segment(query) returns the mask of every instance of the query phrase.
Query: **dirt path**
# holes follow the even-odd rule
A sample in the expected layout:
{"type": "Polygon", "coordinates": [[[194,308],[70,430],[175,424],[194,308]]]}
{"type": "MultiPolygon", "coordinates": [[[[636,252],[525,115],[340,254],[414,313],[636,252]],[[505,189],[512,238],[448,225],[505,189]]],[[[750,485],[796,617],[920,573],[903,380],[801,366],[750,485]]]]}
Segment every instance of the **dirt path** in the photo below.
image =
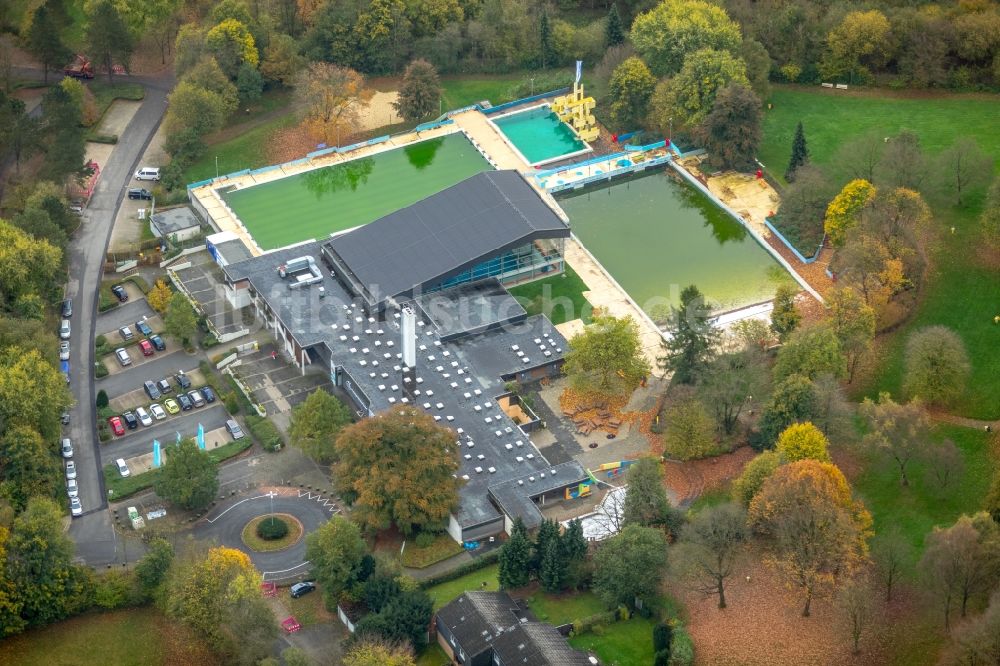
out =
{"type": "Polygon", "coordinates": [[[988,420],[974,419],[943,412],[932,412],[931,415],[935,421],[981,430],[1000,432],[1000,420],[988,420]]]}

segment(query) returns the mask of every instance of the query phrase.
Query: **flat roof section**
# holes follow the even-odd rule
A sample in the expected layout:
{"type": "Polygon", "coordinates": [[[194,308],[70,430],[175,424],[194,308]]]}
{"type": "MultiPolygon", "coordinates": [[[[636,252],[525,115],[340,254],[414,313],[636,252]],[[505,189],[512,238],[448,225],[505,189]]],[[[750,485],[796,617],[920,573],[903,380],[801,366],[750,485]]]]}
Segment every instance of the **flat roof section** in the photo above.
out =
{"type": "Polygon", "coordinates": [[[327,244],[342,265],[350,271],[353,280],[368,291],[366,298],[382,300],[407,296],[420,287],[436,284],[504,251],[543,238],[570,237],[569,227],[526,180],[513,170],[480,173],[408,207],[395,212],[356,230],[332,239],[327,244]]]}
{"type": "Polygon", "coordinates": [[[448,341],[469,335],[480,333],[503,324],[522,321],[528,316],[525,310],[494,277],[460,285],[418,297],[415,302],[424,315],[437,330],[442,341],[448,341]]]}

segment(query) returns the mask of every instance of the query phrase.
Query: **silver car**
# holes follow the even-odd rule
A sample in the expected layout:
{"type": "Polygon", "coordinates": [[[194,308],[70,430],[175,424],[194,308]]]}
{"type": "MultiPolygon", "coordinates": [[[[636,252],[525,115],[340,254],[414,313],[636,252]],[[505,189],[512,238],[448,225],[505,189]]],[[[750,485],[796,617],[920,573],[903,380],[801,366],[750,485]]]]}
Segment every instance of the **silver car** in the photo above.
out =
{"type": "Polygon", "coordinates": [[[75,517],[82,515],[83,512],[82,505],[78,497],[73,497],[70,500],[71,515],[75,517]]]}
{"type": "Polygon", "coordinates": [[[66,479],[76,479],[77,473],[74,461],[70,460],[66,462],[66,479]]]}
{"type": "Polygon", "coordinates": [[[122,348],[115,349],[116,356],[121,366],[127,366],[131,364],[131,359],[126,349],[122,348]]]}
{"type": "Polygon", "coordinates": [[[144,407],[138,407],[135,411],[135,415],[143,426],[148,426],[152,425],[153,421],[150,415],[144,407]]]}
{"type": "Polygon", "coordinates": [[[76,479],[67,479],[66,486],[67,484],[67,493],[70,498],[78,497],[78,487],[76,479]]]}
{"type": "Polygon", "coordinates": [[[73,449],[70,438],[63,438],[61,445],[61,451],[63,458],[69,459],[73,457],[73,449]]]}
{"type": "Polygon", "coordinates": [[[68,341],[61,341],[60,344],[60,350],[59,355],[60,361],[68,361],[70,358],[70,346],[68,341]]]}

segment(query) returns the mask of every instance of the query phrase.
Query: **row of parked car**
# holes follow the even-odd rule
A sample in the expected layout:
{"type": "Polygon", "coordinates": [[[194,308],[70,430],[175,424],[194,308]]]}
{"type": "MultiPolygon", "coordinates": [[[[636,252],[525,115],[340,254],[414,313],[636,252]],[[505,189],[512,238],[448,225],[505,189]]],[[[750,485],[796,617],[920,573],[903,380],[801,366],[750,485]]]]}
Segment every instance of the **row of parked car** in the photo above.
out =
{"type": "MultiPolygon", "coordinates": [[[[126,429],[136,429],[138,425],[151,426],[156,421],[165,419],[168,414],[173,415],[215,402],[217,398],[211,387],[183,391],[191,386],[190,379],[183,373],[174,376],[179,388],[175,397],[165,399],[162,404],[154,402],[148,408],[140,407],[125,412],[120,416],[114,416],[109,419],[109,425],[115,436],[123,436],[126,429]]],[[[145,381],[144,388],[151,399],[158,400],[162,395],[174,391],[168,380],[164,379],[157,382],[145,381]]]]}
{"type": "MultiPolygon", "coordinates": [[[[74,453],[71,438],[65,437],[61,441],[61,454],[65,462],[65,473],[67,492],[70,504],[71,515],[75,517],[82,515],[83,510],[79,495],[76,466],[73,457],[74,453]]],[[[70,322],[73,312],[73,304],[71,299],[67,299],[62,302],[61,311],[62,319],[59,330],[60,344],[60,362],[68,384],[70,378],[69,373],[71,326],[70,322]]],[[[64,426],[69,424],[69,412],[64,412],[61,417],[61,422],[64,426]]]]}
{"type": "MultiPolygon", "coordinates": [[[[153,355],[154,351],[165,351],[166,347],[162,338],[157,334],[153,334],[152,330],[145,321],[139,321],[135,322],[135,330],[147,338],[139,341],[138,346],[143,355],[148,357],[153,355]]],[[[120,347],[115,350],[116,357],[120,365],[124,367],[129,365],[133,362],[126,348],[120,347]]],[[[128,325],[119,329],[119,333],[122,339],[127,342],[133,340],[136,335],[128,325]]]]}

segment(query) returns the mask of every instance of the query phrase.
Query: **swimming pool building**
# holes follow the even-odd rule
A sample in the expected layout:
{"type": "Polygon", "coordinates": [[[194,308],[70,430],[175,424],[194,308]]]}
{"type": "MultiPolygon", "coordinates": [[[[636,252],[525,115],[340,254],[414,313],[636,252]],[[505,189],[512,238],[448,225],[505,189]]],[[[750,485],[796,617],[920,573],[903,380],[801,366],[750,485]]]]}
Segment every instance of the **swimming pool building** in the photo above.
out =
{"type": "Polygon", "coordinates": [[[303,371],[310,365],[322,368],[351,399],[360,418],[404,405],[423,410],[455,433],[461,476],[460,504],[451,517],[448,531],[457,542],[475,541],[507,531],[515,518],[521,518],[530,529],[542,521],[539,504],[564,497],[564,489],[578,486],[589,477],[575,460],[551,465],[532,443],[529,433],[539,425],[505,388],[507,380],[529,381],[559,374],[567,341],[543,315],[529,316],[500,282],[561,267],[560,241],[570,235],[566,225],[516,171],[485,172],[359,229],[326,241],[312,241],[223,266],[227,298],[237,308],[249,306],[303,371]]]}

